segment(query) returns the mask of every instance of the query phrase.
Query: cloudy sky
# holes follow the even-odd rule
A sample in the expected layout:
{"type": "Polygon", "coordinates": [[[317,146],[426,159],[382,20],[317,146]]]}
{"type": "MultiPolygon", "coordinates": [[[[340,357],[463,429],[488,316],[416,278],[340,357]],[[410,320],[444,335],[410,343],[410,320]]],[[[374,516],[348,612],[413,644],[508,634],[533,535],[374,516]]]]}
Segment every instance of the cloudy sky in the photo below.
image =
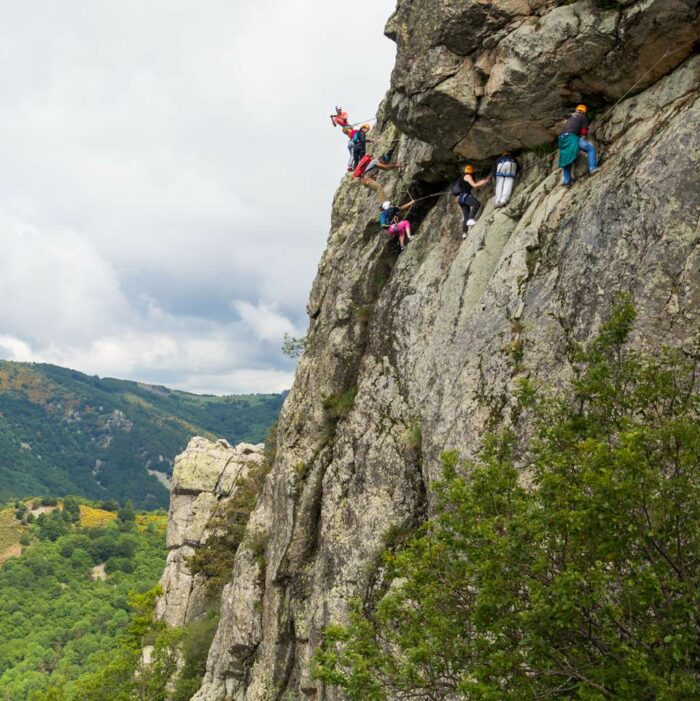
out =
{"type": "Polygon", "coordinates": [[[338,102],[357,120],[372,116],[388,85],[396,47],[381,33],[396,0],[355,0],[350,4],[330,0],[35,0],[24,3],[2,3],[0,20],[0,359],[52,362],[93,374],[147,381],[196,392],[226,393],[278,391],[290,386],[294,364],[279,352],[283,333],[304,334],[306,299],[328,231],[331,199],[346,166],[346,142],[327,117],[338,102]]]}

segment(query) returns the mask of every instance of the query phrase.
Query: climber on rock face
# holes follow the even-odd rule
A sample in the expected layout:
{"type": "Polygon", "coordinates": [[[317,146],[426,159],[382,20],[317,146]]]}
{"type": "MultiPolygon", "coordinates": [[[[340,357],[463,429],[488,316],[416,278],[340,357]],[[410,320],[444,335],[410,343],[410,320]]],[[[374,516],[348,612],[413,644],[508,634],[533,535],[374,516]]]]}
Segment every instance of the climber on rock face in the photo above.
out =
{"type": "Polygon", "coordinates": [[[367,138],[367,133],[370,129],[370,124],[364,124],[353,136],[353,167],[357,168],[359,162],[364,156],[366,152],[366,145],[369,140],[367,138]]]}
{"type": "Polygon", "coordinates": [[[512,193],[515,179],[520,167],[518,162],[509,151],[504,151],[494,164],[491,174],[491,177],[496,179],[495,198],[495,207],[502,207],[506,205],[512,193]]]}
{"type": "Polygon", "coordinates": [[[340,106],[335,106],[335,114],[330,116],[332,122],[334,127],[338,126],[343,127],[348,126],[348,113],[343,111],[340,106]]]}
{"type": "Polygon", "coordinates": [[[351,126],[347,126],[342,129],[343,132],[349,139],[347,147],[349,152],[349,159],[347,169],[350,172],[354,170],[354,145],[353,138],[356,132],[351,126]]]}
{"type": "Polygon", "coordinates": [[[398,237],[400,246],[400,252],[404,251],[406,238],[408,241],[412,240],[411,226],[409,221],[405,219],[400,220],[400,214],[410,208],[414,204],[414,200],[412,200],[400,207],[392,204],[390,201],[385,201],[381,206],[381,211],[379,219],[380,226],[387,231],[387,235],[391,238],[398,237]]]}
{"type": "Polygon", "coordinates": [[[597,154],[595,146],[586,139],[589,123],[586,104],[577,105],[576,111],[569,116],[559,137],[559,166],[563,171],[563,177],[562,184],[568,188],[572,182],[572,167],[578,157],[579,149],[587,154],[589,173],[594,173],[598,170],[597,163],[597,154]]]}
{"type": "MultiPolygon", "coordinates": [[[[398,163],[391,163],[389,154],[385,154],[378,158],[372,158],[366,165],[362,171],[358,175],[357,168],[353,177],[360,177],[360,182],[365,186],[374,190],[377,194],[381,202],[387,199],[383,189],[376,179],[380,171],[386,171],[398,169],[402,166],[398,163]]],[[[358,169],[362,164],[361,160],[358,169]]]]}
{"type": "Polygon", "coordinates": [[[475,217],[481,206],[479,202],[472,193],[472,191],[481,187],[490,181],[491,176],[488,176],[478,181],[473,180],[474,168],[472,165],[467,165],[464,170],[464,175],[457,180],[453,185],[451,189],[451,194],[457,198],[457,202],[461,209],[463,216],[463,229],[462,238],[466,238],[468,233],[468,228],[475,224],[475,217]]]}

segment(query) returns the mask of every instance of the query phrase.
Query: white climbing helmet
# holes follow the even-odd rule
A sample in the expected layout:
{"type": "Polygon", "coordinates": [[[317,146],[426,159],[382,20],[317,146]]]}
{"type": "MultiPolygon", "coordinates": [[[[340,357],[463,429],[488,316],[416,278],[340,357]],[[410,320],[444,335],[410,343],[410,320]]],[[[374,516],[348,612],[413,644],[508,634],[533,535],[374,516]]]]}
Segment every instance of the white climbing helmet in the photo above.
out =
{"type": "Polygon", "coordinates": [[[385,201],[382,205],[382,210],[386,211],[387,210],[391,207],[391,205],[390,201],[385,201]]]}

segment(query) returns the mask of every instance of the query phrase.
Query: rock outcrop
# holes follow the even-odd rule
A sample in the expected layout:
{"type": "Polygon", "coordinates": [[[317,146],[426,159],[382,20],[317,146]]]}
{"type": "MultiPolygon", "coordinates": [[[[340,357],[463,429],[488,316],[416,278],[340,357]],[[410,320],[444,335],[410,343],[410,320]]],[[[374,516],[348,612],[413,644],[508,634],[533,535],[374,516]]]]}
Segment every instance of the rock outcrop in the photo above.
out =
{"type": "Polygon", "coordinates": [[[167,534],[168,557],[160,583],[164,591],[156,606],[156,617],[173,627],[181,627],[207,612],[206,583],[200,575],[193,575],[186,562],[207,540],[213,533],[212,520],[218,510],[223,508],[246,478],[249,471],[263,461],[263,446],[242,443],[233,448],[224,440],[213,442],[196,436],[176,459],[173,473],[167,534]]]}
{"type": "MultiPolygon", "coordinates": [[[[279,422],[277,456],[222,597],[222,616],[197,701],[333,700],[343,697],[311,678],[312,659],[327,623],[344,620],[352,597],[366,597],[375,582],[379,557],[391,529],[416,524],[430,511],[429,483],[439,475],[439,453],[452,447],[467,457],[476,455],[488,429],[513,423],[520,434],[528,433],[512,409],[513,382],[525,373],[555,385],[571,372],[567,354],[572,342],[590,339],[620,291],[631,291],[638,313],[634,343],[649,350],[665,344],[696,350],[699,330],[700,280],[698,161],[700,138],[698,7],[696,0],[422,0],[401,0],[385,31],[398,45],[396,69],[374,131],[376,151],[398,139],[394,154],[405,166],[402,172],[380,175],[393,200],[425,195],[410,213],[418,235],[401,257],[376,224],[378,209],[374,193],[346,177],[334,198],[331,234],[309,299],[309,340],[279,422]],[[496,210],[485,192],[481,216],[466,242],[461,240],[461,217],[446,189],[466,156],[482,168],[506,146],[518,150],[524,169],[508,207],[496,210]],[[597,110],[592,132],[604,158],[599,174],[579,177],[570,189],[562,189],[551,148],[532,148],[552,143],[568,109],[582,100],[597,110]]],[[[216,500],[228,465],[228,449],[197,443],[189,448],[197,466],[221,450],[210,478],[183,480],[176,464],[172,532],[161,614],[171,622],[184,620],[197,610],[197,585],[181,567],[186,553],[204,538],[209,504],[216,500]]]]}

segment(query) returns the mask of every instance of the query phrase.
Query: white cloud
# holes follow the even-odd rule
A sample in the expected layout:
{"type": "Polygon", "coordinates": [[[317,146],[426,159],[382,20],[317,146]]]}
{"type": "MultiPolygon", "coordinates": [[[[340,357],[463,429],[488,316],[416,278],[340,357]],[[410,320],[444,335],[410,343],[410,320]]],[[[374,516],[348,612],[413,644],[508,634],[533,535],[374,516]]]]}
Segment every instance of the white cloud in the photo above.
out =
{"type": "Polygon", "coordinates": [[[221,375],[200,375],[194,374],[188,377],[187,382],[177,388],[187,391],[206,394],[255,393],[278,393],[290,388],[293,380],[293,372],[287,372],[271,369],[241,368],[232,372],[221,375]]]}
{"type": "Polygon", "coordinates": [[[326,116],[338,101],[358,120],[372,115],[387,86],[395,47],[382,36],[383,24],[393,9],[394,0],[358,0],[351,6],[319,0],[172,1],[166,2],[64,0],[39,0],[4,7],[0,24],[2,160],[0,174],[0,333],[14,341],[0,345],[0,353],[41,358],[91,372],[192,386],[191,377],[208,378],[196,386],[236,388],[258,380],[268,386],[289,377],[292,364],[279,353],[279,339],[284,332],[300,335],[306,327],[305,302],[329,226],[332,194],[345,170],[345,142],[326,116]]]}
{"type": "Polygon", "coordinates": [[[243,321],[252,331],[259,340],[281,343],[284,334],[299,335],[292,322],[277,311],[275,305],[269,305],[264,303],[252,304],[243,300],[236,300],[231,304],[243,321]]]}
{"type": "Polygon", "coordinates": [[[30,346],[25,342],[11,336],[2,335],[0,338],[0,357],[10,360],[20,362],[33,362],[35,359],[30,346]]]}

